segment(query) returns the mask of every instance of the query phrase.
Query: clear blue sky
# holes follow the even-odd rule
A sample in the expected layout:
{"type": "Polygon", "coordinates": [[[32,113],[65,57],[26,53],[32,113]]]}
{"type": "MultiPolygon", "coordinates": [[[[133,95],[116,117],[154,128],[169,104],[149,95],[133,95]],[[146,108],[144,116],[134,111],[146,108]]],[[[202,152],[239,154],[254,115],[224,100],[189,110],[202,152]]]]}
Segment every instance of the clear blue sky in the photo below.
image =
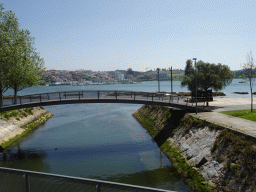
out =
{"type": "Polygon", "coordinates": [[[66,70],[72,70],[83,69],[97,71],[103,71],[132,68],[134,70],[145,71],[145,69],[164,68],[170,67],[184,69],[186,60],[193,58],[201,59],[206,62],[227,64],[233,70],[238,70],[245,59],[246,54],[250,51],[256,56],[256,0],[198,0],[194,1],[188,0],[84,0],[1,0],[6,10],[13,10],[19,21],[21,28],[29,30],[35,39],[35,46],[40,54],[44,59],[47,69],[66,70]]]}

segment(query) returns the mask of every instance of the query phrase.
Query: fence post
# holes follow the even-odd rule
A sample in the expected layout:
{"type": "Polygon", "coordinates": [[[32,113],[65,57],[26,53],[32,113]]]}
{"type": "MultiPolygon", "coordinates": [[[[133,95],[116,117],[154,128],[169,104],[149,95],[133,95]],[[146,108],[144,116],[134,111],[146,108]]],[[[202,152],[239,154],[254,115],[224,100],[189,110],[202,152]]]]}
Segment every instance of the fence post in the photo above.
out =
{"type": "Polygon", "coordinates": [[[29,192],[30,191],[30,187],[29,182],[28,174],[24,174],[23,176],[25,179],[25,184],[26,192],[29,192]]]}
{"type": "Polygon", "coordinates": [[[100,96],[100,91],[98,89],[98,101],[100,96]]]}
{"type": "Polygon", "coordinates": [[[101,192],[101,184],[100,183],[96,185],[97,192],[101,192]]]}
{"type": "Polygon", "coordinates": [[[61,93],[59,91],[59,97],[61,102],[61,93]]]}

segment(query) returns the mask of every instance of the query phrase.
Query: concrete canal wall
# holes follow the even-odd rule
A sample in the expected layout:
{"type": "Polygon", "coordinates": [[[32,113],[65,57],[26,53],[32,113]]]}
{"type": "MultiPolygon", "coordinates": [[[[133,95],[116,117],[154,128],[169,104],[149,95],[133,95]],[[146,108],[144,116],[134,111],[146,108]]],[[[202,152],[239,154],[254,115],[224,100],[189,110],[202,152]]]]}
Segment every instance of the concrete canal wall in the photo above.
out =
{"type": "Polygon", "coordinates": [[[155,140],[159,146],[170,160],[179,173],[184,176],[184,181],[188,183],[194,191],[256,191],[256,143],[255,138],[251,137],[235,130],[231,130],[219,125],[210,123],[195,117],[191,114],[186,114],[181,111],[171,111],[168,107],[147,106],[145,105],[133,114],[134,116],[143,126],[155,140]]]}
{"type": "Polygon", "coordinates": [[[53,114],[52,114],[43,108],[37,107],[33,108],[29,109],[15,110],[11,112],[8,112],[4,114],[1,114],[0,119],[0,151],[11,145],[20,139],[39,126],[45,123],[53,114]]]}

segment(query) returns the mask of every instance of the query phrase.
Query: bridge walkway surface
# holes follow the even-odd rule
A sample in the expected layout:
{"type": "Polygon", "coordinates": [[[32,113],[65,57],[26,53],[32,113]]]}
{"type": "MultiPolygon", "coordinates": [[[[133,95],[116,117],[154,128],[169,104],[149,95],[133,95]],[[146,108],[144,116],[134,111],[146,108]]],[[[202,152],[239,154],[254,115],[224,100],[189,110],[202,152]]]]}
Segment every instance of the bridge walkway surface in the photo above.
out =
{"type": "MultiPolygon", "coordinates": [[[[193,113],[191,115],[198,118],[203,119],[209,122],[217,124],[242,133],[250,136],[255,138],[256,140],[256,122],[224,114],[220,113],[222,111],[244,110],[251,108],[251,98],[247,97],[242,97],[244,98],[214,98],[214,102],[210,102],[208,109],[212,111],[213,112],[202,112],[197,114],[193,113]]],[[[256,103],[255,105],[254,103],[253,108],[256,109],[256,103]]]]}

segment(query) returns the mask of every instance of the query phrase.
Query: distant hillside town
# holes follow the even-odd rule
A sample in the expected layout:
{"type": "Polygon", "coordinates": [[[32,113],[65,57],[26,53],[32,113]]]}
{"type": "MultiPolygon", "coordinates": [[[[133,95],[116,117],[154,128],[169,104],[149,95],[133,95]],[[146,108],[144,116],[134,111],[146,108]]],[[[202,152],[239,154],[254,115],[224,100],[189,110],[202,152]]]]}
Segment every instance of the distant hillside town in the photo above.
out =
{"type": "MultiPolygon", "coordinates": [[[[158,80],[158,71],[154,70],[149,70],[145,72],[133,71],[131,67],[126,70],[104,71],[80,70],[73,71],[65,70],[47,70],[41,75],[44,80],[46,85],[79,85],[100,84],[104,84],[127,83],[133,83],[145,81],[154,81],[158,80]]],[[[169,81],[171,78],[171,71],[164,68],[159,70],[159,81],[169,81]]],[[[184,70],[180,69],[173,69],[172,74],[173,80],[181,80],[184,74],[184,70]]],[[[238,70],[233,72],[235,73],[235,78],[239,78],[243,70],[238,70]]]]}
{"type": "MultiPolygon", "coordinates": [[[[145,72],[134,71],[130,68],[126,70],[104,71],[78,70],[74,71],[62,70],[47,70],[43,72],[42,77],[46,83],[46,85],[78,85],[99,84],[103,84],[126,83],[133,83],[145,81],[154,81],[158,79],[158,72],[154,70],[150,70],[145,72]]],[[[171,71],[164,69],[159,70],[159,80],[162,81],[170,80],[171,76],[171,71]]],[[[181,80],[185,70],[177,69],[172,70],[173,76],[173,80],[181,80]]]]}

